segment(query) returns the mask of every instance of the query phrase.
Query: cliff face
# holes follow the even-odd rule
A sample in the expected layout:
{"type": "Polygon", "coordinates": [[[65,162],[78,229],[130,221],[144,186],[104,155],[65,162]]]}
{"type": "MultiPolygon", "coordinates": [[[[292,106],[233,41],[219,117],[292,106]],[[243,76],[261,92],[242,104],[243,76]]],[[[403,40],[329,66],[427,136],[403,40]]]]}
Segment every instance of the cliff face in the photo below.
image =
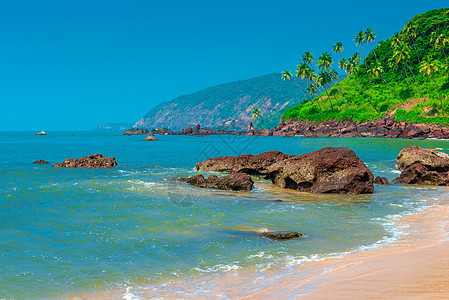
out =
{"type": "MultiPolygon", "coordinates": [[[[169,102],[161,103],[148,112],[134,127],[145,128],[159,128],[163,127],[177,130],[200,123],[202,127],[207,127],[234,130],[245,130],[252,120],[249,112],[258,107],[264,115],[259,124],[269,124],[274,127],[279,123],[279,115],[287,108],[297,104],[307,97],[291,82],[281,80],[281,74],[274,73],[266,75],[220,85],[208,88],[189,95],[181,96],[169,102]]],[[[305,83],[300,82],[304,87],[305,83]]]]}

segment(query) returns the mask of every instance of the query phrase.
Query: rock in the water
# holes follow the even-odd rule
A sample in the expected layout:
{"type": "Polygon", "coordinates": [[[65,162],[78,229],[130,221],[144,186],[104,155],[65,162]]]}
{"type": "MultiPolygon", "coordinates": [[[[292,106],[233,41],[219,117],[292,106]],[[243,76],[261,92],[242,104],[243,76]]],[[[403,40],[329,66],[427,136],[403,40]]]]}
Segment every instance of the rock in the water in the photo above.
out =
{"type": "Polygon", "coordinates": [[[137,128],[133,128],[124,131],[123,135],[138,135],[149,134],[149,130],[147,129],[137,128]]]}
{"type": "Polygon", "coordinates": [[[143,140],[146,141],[160,141],[158,139],[152,136],[148,136],[143,140]]]}
{"type": "Polygon", "coordinates": [[[34,134],[37,135],[47,135],[45,131],[41,131],[41,132],[34,134]]]}
{"type": "Polygon", "coordinates": [[[237,173],[244,173],[255,176],[258,176],[265,179],[269,179],[267,168],[277,162],[281,161],[294,156],[285,154],[279,151],[271,151],[255,155],[247,154],[234,157],[229,156],[225,157],[210,158],[205,161],[197,163],[195,170],[222,172],[237,173]]]}
{"type": "Polygon", "coordinates": [[[270,238],[270,239],[279,240],[287,240],[296,238],[301,237],[304,235],[298,232],[288,231],[275,231],[269,230],[266,228],[261,228],[251,232],[253,233],[270,238]]]}
{"type": "Polygon", "coordinates": [[[374,181],[375,184],[385,185],[389,185],[389,182],[387,178],[383,177],[377,176],[374,181]]]}
{"type": "Polygon", "coordinates": [[[418,163],[431,169],[432,170],[449,171],[449,155],[445,153],[438,151],[434,149],[427,149],[416,146],[408,146],[400,151],[397,157],[397,164],[399,169],[404,169],[416,163],[418,163]]]}
{"type": "Polygon", "coordinates": [[[434,149],[426,149],[415,146],[409,146],[400,151],[397,162],[398,168],[403,169],[399,178],[394,179],[392,182],[408,184],[433,185],[449,185],[449,157],[446,153],[440,152],[434,149]]]}
{"type": "Polygon", "coordinates": [[[44,160],[36,160],[38,161],[34,161],[33,164],[49,164],[49,162],[44,160]]]}
{"type": "Polygon", "coordinates": [[[88,156],[77,159],[67,159],[63,162],[51,165],[53,167],[76,168],[110,168],[117,165],[115,157],[105,157],[101,154],[96,154],[88,156]]]}
{"type": "Polygon", "coordinates": [[[268,167],[269,176],[274,183],[284,188],[292,189],[304,192],[319,193],[352,194],[363,194],[372,193],[374,189],[373,180],[373,174],[353,151],[345,147],[336,148],[328,147],[313,152],[289,158],[278,162],[268,167]]]}
{"type": "Polygon", "coordinates": [[[244,191],[248,191],[252,189],[254,183],[250,176],[246,174],[242,173],[233,173],[227,176],[219,177],[215,175],[211,175],[206,180],[202,174],[198,175],[188,178],[180,178],[179,180],[187,183],[193,185],[204,188],[216,189],[223,190],[244,191]]]}

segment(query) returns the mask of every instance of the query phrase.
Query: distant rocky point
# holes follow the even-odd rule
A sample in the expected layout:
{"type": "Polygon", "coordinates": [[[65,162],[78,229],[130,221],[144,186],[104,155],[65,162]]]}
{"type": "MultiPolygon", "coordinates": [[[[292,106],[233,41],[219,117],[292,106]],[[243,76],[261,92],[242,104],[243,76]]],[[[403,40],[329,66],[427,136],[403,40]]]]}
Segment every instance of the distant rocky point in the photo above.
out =
{"type": "Polygon", "coordinates": [[[36,160],[38,161],[34,161],[33,164],[49,164],[49,162],[44,160],[36,160]]]}
{"type": "Polygon", "coordinates": [[[53,167],[70,168],[109,168],[113,167],[117,165],[115,157],[105,157],[101,154],[96,154],[88,156],[77,159],[67,159],[63,162],[51,165],[53,167]]]}
{"type": "Polygon", "coordinates": [[[37,135],[47,135],[45,131],[41,131],[41,132],[34,134],[37,135]]]}
{"type": "Polygon", "coordinates": [[[130,128],[132,129],[125,130],[123,133],[123,135],[140,135],[149,134],[149,130],[148,129],[136,128],[130,128]]]}

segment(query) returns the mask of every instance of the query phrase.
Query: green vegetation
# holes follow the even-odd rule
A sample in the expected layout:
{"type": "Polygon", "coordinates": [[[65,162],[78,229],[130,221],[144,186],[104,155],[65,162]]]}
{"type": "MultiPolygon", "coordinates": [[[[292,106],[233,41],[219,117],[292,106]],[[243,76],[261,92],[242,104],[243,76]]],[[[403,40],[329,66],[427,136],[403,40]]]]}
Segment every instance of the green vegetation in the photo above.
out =
{"type": "MultiPolygon", "coordinates": [[[[342,55],[345,46],[340,42],[334,44],[332,52],[340,58],[338,66],[348,77],[339,82],[338,78],[339,74],[332,68],[334,61],[332,56],[326,52],[319,56],[315,69],[313,55],[309,52],[305,53],[297,69],[296,77],[306,79],[309,98],[298,105],[286,110],[282,117],[285,120],[306,120],[318,122],[332,120],[364,122],[378,119],[387,113],[393,114],[398,121],[449,125],[449,117],[445,117],[449,107],[449,64],[447,59],[449,43],[449,9],[433,10],[416,16],[409,21],[401,31],[385,41],[380,41],[376,47],[376,32],[369,28],[356,34],[353,42],[361,49],[362,57],[356,52],[346,59],[342,55]],[[371,51],[365,56],[366,44],[370,45],[371,51]]],[[[286,69],[281,78],[292,80],[292,74],[286,69]]]]}

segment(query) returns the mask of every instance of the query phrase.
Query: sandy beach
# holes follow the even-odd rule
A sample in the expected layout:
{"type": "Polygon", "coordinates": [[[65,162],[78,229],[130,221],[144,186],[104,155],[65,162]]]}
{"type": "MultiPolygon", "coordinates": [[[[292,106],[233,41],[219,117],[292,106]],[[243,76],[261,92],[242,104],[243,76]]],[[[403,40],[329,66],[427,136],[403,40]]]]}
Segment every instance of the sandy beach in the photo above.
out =
{"type": "Polygon", "coordinates": [[[401,238],[379,249],[358,252],[339,257],[304,263],[294,266],[292,271],[287,274],[274,269],[246,270],[238,270],[227,272],[217,276],[198,278],[190,282],[189,286],[175,280],[162,285],[154,286],[136,291],[131,288],[85,295],[68,299],[155,299],[220,299],[224,297],[232,299],[447,299],[449,295],[449,258],[447,254],[449,249],[449,206],[437,205],[415,214],[402,217],[396,223],[404,232],[401,238]]]}

